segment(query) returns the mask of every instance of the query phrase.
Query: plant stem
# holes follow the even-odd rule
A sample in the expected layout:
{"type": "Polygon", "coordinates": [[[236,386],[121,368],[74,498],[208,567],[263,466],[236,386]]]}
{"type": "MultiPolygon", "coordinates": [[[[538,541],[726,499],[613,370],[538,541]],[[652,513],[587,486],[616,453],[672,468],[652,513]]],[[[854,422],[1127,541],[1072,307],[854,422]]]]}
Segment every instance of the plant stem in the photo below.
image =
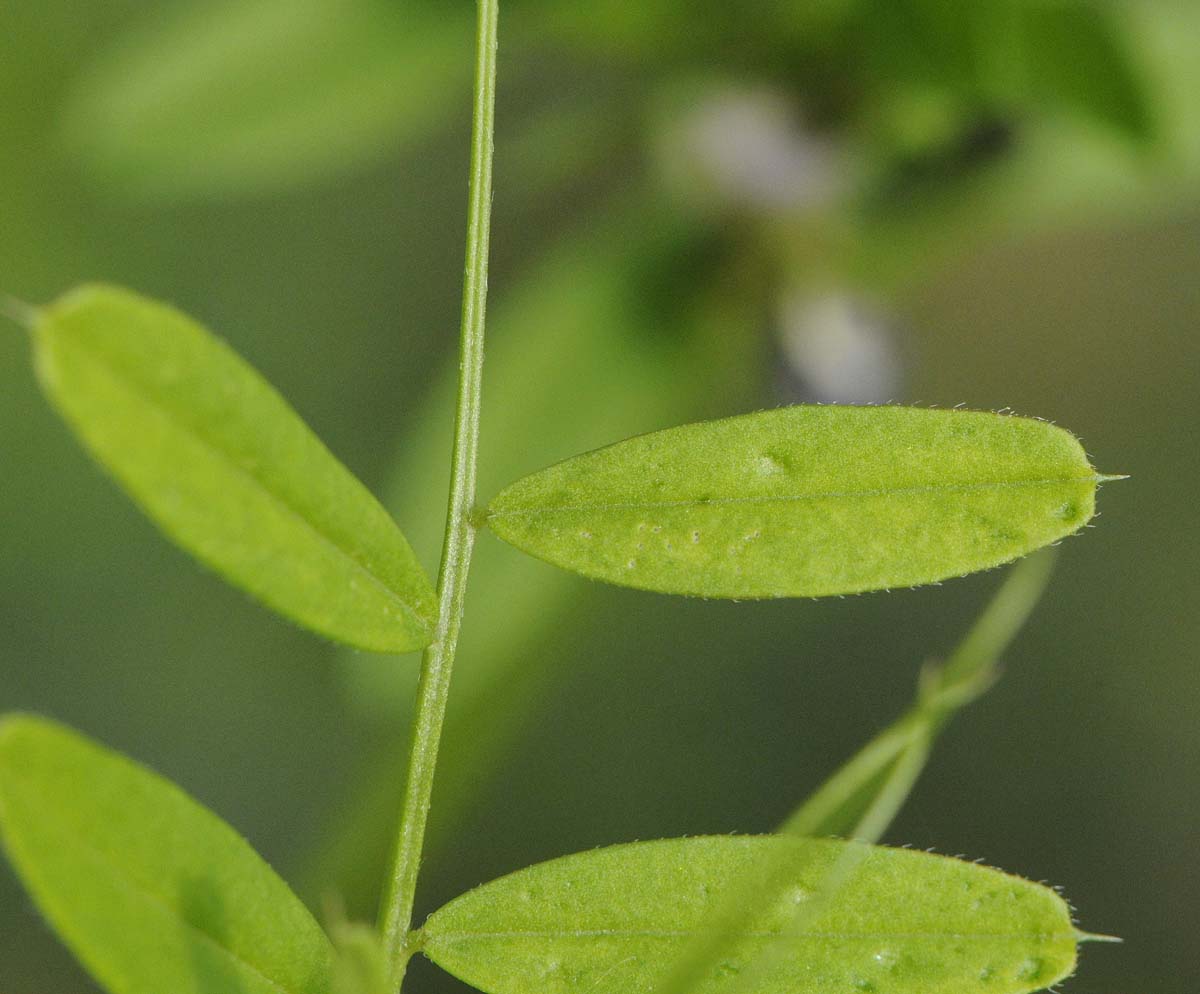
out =
{"type": "Polygon", "coordinates": [[[412,950],[409,946],[416,886],[453,663],[462,619],[465,589],[475,534],[471,516],[476,494],[476,477],[488,270],[499,0],[478,0],[478,18],[467,237],[460,346],[460,369],[447,522],[438,581],[439,614],[433,640],[423,653],[405,786],[393,859],[380,912],[380,927],[391,964],[394,989],[399,989],[412,950]]]}

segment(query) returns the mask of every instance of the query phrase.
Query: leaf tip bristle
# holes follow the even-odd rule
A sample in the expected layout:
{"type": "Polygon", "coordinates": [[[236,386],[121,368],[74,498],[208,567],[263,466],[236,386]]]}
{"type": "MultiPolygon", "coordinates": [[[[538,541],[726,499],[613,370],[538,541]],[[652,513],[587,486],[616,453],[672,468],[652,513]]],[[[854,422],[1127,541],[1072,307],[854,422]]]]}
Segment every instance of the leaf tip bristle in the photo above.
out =
{"type": "Polygon", "coordinates": [[[1088,932],[1075,928],[1075,938],[1078,943],[1111,943],[1119,944],[1125,942],[1122,937],[1104,934],[1088,932]]]}
{"type": "Polygon", "coordinates": [[[0,753],[3,753],[20,741],[22,734],[38,721],[32,714],[17,712],[8,712],[0,714],[0,753]]]}
{"type": "Polygon", "coordinates": [[[1096,476],[1096,482],[1101,483],[1124,480],[1130,478],[1130,474],[1108,474],[1098,473],[1096,476]]]}
{"type": "Polygon", "coordinates": [[[11,295],[0,292],[0,314],[17,324],[29,330],[33,329],[40,318],[41,311],[37,307],[11,295]]]}
{"type": "Polygon", "coordinates": [[[3,738],[6,734],[10,734],[28,719],[29,716],[21,712],[5,712],[0,714],[0,738],[3,738]]]}

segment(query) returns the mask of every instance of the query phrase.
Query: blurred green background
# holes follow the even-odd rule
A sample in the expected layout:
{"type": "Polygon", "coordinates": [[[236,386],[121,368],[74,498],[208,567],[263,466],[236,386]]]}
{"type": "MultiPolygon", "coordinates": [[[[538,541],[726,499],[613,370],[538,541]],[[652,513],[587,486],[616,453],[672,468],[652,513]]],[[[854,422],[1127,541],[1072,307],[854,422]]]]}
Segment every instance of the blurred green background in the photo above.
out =
{"type": "MultiPolygon", "coordinates": [[[[1134,477],[1103,490],[1096,527],[1065,543],[1051,590],[1006,660],[1005,680],[952,726],[888,841],[967,855],[1064,888],[1087,929],[1124,935],[1125,945],[1085,948],[1080,974],[1062,988],[1080,994],[1193,993],[1200,966],[1193,911],[1200,884],[1200,577],[1194,503],[1200,368],[1200,7],[1194,1],[918,0],[720,3],[510,0],[503,9],[492,315],[481,474],[484,497],[518,474],[619,437],[695,418],[803,400],[1007,408],[1052,419],[1080,434],[1100,469],[1134,477]]],[[[386,500],[432,570],[444,497],[465,206],[472,4],[412,0],[239,0],[235,2],[17,1],[0,4],[0,288],[38,302],[86,279],[108,279],[172,301],[218,330],[274,382],[339,456],[386,500]]],[[[485,535],[479,546],[421,898],[425,911],[465,888],[532,861],[605,843],[670,835],[766,831],[859,744],[906,706],[921,660],[949,649],[999,581],[994,572],[930,588],[822,602],[704,603],[604,588],[525,560],[485,535]]],[[[168,774],[244,832],[319,912],[329,897],[370,918],[394,803],[417,659],[346,654],[274,618],[170,548],[84,456],[38,396],[22,335],[3,326],[0,344],[0,710],[32,709],[64,720],[168,774]]],[[[0,994],[92,992],[3,863],[0,867],[0,994]]],[[[412,989],[451,991],[462,987],[422,966],[412,989]]]]}

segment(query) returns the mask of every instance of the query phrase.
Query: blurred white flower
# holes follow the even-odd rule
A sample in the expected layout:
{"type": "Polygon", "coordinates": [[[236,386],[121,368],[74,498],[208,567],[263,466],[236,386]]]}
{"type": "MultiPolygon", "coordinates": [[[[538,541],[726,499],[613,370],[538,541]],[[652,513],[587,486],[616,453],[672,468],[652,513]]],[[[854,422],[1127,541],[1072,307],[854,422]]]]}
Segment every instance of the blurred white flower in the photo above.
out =
{"type": "Polygon", "coordinates": [[[881,403],[898,399],[903,377],[903,366],[894,325],[882,312],[845,292],[837,292],[813,295],[811,291],[797,290],[781,299],[778,315],[780,350],[793,396],[788,398],[819,402],[855,404],[881,403]]]}

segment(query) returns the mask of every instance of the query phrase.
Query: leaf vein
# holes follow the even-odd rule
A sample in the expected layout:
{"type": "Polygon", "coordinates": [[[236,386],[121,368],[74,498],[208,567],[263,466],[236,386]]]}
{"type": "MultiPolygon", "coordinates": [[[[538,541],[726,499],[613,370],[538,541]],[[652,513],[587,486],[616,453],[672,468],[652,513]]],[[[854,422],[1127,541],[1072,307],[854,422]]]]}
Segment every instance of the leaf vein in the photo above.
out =
{"type": "MultiPolygon", "coordinates": [[[[979,941],[1017,939],[1039,942],[1054,942],[1074,938],[1074,933],[979,932],[973,933],[945,932],[841,932],[807,931],[796,933],[776,931],[747,931],[735,933],[736,937],[748,939],[776,939],[803,940],[808,939],[856,941],[898,939],[907,941],[918,940],[948,940],[979,941]]],[[[581,929],[577,930],[545,930],[447,931],[428,937],[427,943],[516,939],[655,938],[671,939],[691,938],[704,934],[711,934],[714,930],[680,929],[581,929]]]]}
{"type": "Polygon", "coordinates": [[[528,516],[576,511],[605,511],[784,503],[825,500],[852,499],[867,499],[875,497],[902,496],[925,493],[958,492],[1060,485],[1072,483],[1099,482],[1102,478],[1094,473],[1083,476],[967,483],[941,483],[891,488],[817,492],[806,494],[748,496],[744,497],[691,498],[672,500],[644,500],[583,503],[567,505],[544,505],[535,507],[489,510],[489,518],[528,516]]]}

